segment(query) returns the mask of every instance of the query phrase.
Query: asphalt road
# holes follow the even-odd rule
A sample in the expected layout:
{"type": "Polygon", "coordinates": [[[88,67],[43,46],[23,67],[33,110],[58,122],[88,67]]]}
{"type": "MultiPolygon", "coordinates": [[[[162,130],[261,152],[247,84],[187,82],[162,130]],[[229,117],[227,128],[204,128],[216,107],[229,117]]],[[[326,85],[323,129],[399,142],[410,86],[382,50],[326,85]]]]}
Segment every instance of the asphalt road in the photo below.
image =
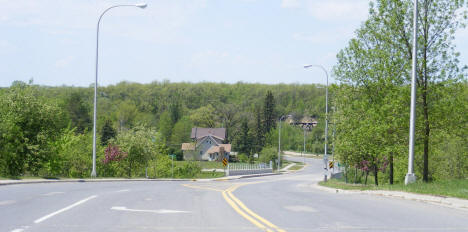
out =
{"type": "Polygon", "coordinates": [[[302,171],[292,174],[225,181],[196,182],[192,181],[123,182],[27,184],[0,186],[0,231],[15,232],[28,231],[68,231],[250,231],[468,231],[468,212],[415,201],[375,196],[355,194],[335,194],[315,189],[312,185],[322,178],[322,160],[306,159],[309,165],[302,171]]]}

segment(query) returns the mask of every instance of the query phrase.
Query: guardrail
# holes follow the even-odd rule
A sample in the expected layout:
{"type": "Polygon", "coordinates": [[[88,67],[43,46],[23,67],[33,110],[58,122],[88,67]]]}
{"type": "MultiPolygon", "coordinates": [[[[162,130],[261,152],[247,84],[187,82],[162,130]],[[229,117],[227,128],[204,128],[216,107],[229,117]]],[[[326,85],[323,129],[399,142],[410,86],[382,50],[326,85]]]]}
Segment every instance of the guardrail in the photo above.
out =
{"type": "Polygon", "coordinates": [[[270,164],[261,163],[257,164],[239,163],[229,163],[226,169],[226,176],[245,175],[256,174],[273,173],[273,169],[272,162],[268,163],[270,164]]]}

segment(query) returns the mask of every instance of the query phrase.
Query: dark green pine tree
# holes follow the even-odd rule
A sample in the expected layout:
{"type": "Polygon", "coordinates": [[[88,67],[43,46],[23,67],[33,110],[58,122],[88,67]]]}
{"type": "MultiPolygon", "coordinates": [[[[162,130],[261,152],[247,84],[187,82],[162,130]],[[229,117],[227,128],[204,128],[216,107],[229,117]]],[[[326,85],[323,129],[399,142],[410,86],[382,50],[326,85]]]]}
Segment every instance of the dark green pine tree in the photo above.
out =
{"type": "Polygon", "coordinates": [[[265,139],[265,132],[263,127],[261,110],[257,109],[255,113],[255,122],[256,120],[255,135],[256,137],[254,141],[255,141],[255,144],[254,151],[258,153],[259,152],[261,151],[264,145],[265,139]]]}
{"type": "Polygon", "coordinates": [[[247,119],[243,119],[241,125],[240,136],[238,137],[237,148],[240,153],[246,154],[250,156],[252,151],[252,144],[253,146],[252,140],[249,133],[249,128],[247,119]]]}
{"type": "Polygon", "coordinates": [[[106,120],[105,123],[102,128],[101,133],[101,144],[104,146],[108,144],[108,141],[116,136],[116,130],[112,127],[111,122],[110,120],[106,120]]]}
{"type": "Polygon", "coordinates": [[[271,91],[268,91],[265,99],[264,106],[263,111],[264,109],[264,132],[267,133],[271,131],[271,129],[277,128],[276,127],[276,123],[275,106],[275,102],[274,97],[271,91]]]}

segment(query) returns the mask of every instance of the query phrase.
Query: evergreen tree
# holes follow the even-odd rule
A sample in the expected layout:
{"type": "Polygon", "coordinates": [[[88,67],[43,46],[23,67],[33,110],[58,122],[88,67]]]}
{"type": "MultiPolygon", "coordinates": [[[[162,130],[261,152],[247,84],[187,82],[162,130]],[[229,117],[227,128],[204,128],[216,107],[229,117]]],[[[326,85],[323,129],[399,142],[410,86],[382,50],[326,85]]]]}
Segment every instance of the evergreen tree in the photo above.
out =
{"type": "Polygon", "coordinates": [[[275,106],[275,102],[274,97],[271,91],[268,91],[265,99],[264,106],[264,129],[265,133],[272,131],[270,130],[276,128],[276,123],[275,106]]]}
{"type": "Polygon", "coordinates": [[[245,117],[242,121],[241,125],[240,132],[237,142],[237,150],[238,152],[246,154],[250,156],[252,151],[252,140],[249,131],[248,121],[245,117]]]}
{"type": "Polygon", "coordinates": [[[255,139],[255,148],[254,148],[257,153],[261,151],[264,145],[265,141],[265,134],[262,121],[261,112],[259,109],[257,109],[255,115],[255,123],[256,121],[255,134],[256,138],[255,139]]]}
{"type": "Polygon", "coordinates": [[[106,120],[105,123],[102,128],[101,133],[101,143],[103,146],[107,145],[109,140],[113,138],[115,138],[116,134],[116,130],[113,128],[110,120],[106,120]]]}

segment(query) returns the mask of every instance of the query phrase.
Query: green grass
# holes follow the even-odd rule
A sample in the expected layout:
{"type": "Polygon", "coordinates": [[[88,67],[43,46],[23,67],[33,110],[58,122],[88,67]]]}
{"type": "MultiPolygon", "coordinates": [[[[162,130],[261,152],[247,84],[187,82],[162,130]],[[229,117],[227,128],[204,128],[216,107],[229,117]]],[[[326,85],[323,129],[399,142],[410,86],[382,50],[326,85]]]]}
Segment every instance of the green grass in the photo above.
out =
{"type": "Polygon", "coordinates": [[[304,166],[305,165],[297,164],[293,166],[288,170],[292,170],[293,171],[302,169],[304,166]]]}
{"type": "Polygon", "coordinates": [[[224,167],[222,163],[221,162],[207,161],[174,161],[174,166],[182,166],[186,163],[191,162],[197,162],[203,170],[204,169],[223,169],[224,167]]]}
{"type": "Polygon", "coordinates": [[[468,199],[468,179],[450,180],[443,180],[426,183],[419,181],[412,184],[406,185],[403,183],[398,183],[393,185],[385,184],[377,186],[373,185],[354,184],[346,183],[340,179],[332,179],[326,182],[320,182],[319,184],[323,186],[341,189],[350,190],[382,190],[399,191],[441,196],[455,197],[459,198],[468,199]]]}
{"type": "Polygon", "coordinates": [[[21,176],[19,177],[0,177],[0,180],[14,180],[31,179],[69,179],[71,178],[58,177],[42,176],[21,176]]]}
{"type": "Polygon", "coordinates": [[[216,178],[223,177],[225,176],[225,173],[217,172],[202,172],[198,174],[193,178],[202,179],[216,178]]]}

